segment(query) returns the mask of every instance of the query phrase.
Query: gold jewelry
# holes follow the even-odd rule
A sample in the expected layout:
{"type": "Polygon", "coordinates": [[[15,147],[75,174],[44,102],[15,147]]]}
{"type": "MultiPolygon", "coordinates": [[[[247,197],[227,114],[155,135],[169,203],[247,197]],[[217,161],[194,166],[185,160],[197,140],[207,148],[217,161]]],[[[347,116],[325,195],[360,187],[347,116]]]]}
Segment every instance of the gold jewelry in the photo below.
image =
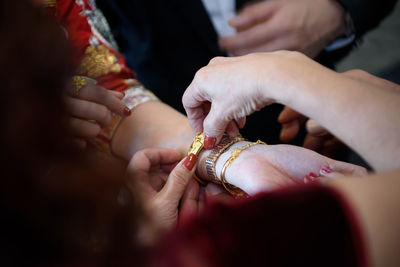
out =
{"type": "Polygon", "coordinates": [[[207,173],[210,180],[216,183],[221,184],[221,183],[216,174],[216,170],[215,168],[216,162],[220,155],[229,148],[233,144],[241,141],[245,141],[245,140],[240,134],[237,136],[232,138],[230,137],[226,134],[225,133],[219,144],[211,150],[210,154],[207,157],[205,162],[206,168],[207,173]]]}
{"type": "MultiPolygon", "coordinates": [[[[204,146],[204,136],[202,132],[200,133],[199,133],[195,136],[193,141],[188,151],[187,155],[194,154],[197,156],[199,155],[204,146]]],[[[194,173],[193,176],[193,178],[203,185],[207,185],[205,184],[207,183],[200,178],[194,173]]]]}
{"type": "Polygon", "coordinates": [[[241,152],[249,148],[258,144],[268,145],[264,142],[259,140],[258,141],[254,143],[250,143],[242,147],[233,149],[231,152],[231,154],[227,161],[225,163],[221,171],[220,179],[221,183],[226,190],[227,191],[231,194],[235,194],[235,191],[231,188],[229,188],[227,184],[228,184],[225,177],[225,173],[228,166],[239,156],[241,152]]]}
{"type": "Polygon", "coordinates": [[[81,76],[74,76],[73,79],[72,84],[75,88],[74,92],[74,96],[78,97],[77,96],[79,95],[81,88],[83,88],[86,84],[86,79],[81,76]]]}

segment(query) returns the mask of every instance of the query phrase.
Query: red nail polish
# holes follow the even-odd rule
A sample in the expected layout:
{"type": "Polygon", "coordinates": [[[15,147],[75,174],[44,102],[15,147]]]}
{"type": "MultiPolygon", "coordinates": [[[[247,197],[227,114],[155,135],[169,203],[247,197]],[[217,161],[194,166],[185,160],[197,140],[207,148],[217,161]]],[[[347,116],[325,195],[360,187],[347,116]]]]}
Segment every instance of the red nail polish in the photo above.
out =
{"type": "Polygon", "coordinates": [[[334,172],[327,166],[322,166],[321,169],[321,171],[328,174],[334,172]]]}
{"type": "Polygon", "coordinates": [[[316,178],[319,176],[315,174],[316,173],[310,172],[309,175],[311,178],[316,178]]]}
{"type": "Polygon", "coordinates": [[[216,138],[215,137],[211,137],[205,136],[204,139],[204,148],[207,149],[211,149],[215,146],[216,140],[216,138]]]}
{"type": "Polygon", "coordinates": [[[305,184],[310,183],[312,182],[311,178],[307,175],[303,178],[305,184]]]}
{"type": "Polygon", "coordinates": [[[183,163],[184,166],[190,171],[192,170],[197,161],[197,156],[194,154],[192,153],[188,156],[187,156],[183,163]]]}
{"type": "Polygon", "coordinates": [[[130,116],[131,114],[131,110],[127,107],[125,107],[123,111],[124,115],[126,116],[130,116]]]}

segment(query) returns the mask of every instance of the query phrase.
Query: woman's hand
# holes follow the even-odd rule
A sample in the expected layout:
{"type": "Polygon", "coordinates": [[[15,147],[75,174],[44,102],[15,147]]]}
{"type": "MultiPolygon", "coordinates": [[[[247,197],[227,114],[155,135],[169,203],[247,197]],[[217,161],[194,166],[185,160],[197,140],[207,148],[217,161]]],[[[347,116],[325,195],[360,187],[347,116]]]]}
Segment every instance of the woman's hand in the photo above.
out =
{"type": "Polygon", "coordinates": [[[95,80],[85,77],[84,77],[86,84],[79,90],[71,86],[65,98],[68,111],[70,116],[69,123],[71,127],[72,133],[76,137],[75,142],[79,147],[86,147],[86,139],[94,137],[99,133],[101,129],[110,125],[112,121],[112,112],[121,116],[129,116],[131,112],[122,101],[125,93],[108,90],[96,84],[95,80]]]}
{"type": "MultiPolygon", "coordinates": [[[[304,183],[321,180],[325,181],[325,179],[318,179],[322,177],[331,178],[347,175],[357,175],[362,176],[368,174],[364,168],[351,164],[334,160],[321,155],[313,151],[300,147],[289,145],[256,145],[241,152],[239,156],[230,164],[226,170],[225,175],[227,182],[240,188],[251,195],[264,191],[268,191],[297,183],[304,183]]],[[[221,171],[224,164],[229,157],[231,152],[234,148],[241,147],[249,142],[240,142],[231,147],[227,152],[224,152],[216,162],[216,174],[220,178],[221,171]]],[[[206,177],[204,167],[200,165],[198,173],[202,173],[202,177],[206,177]]]]}
{"type": "Polygon", "coordinates": [[[278,51],[280,52],[252,54],[246,56],[233,58],[214,58],[208,66],[204,67],[197,72],[194,79],[183,96],[183,104],[188,116],[189,121],[195,132],[204,131],[205,137],[205,148],[212,148],[220,139],[224,131],[235,133],[235,120],[239,127],[244,127],[245,117],[273,102],[280,102],[290,93],[301,89],[305,81],[314,79],[316,73],[322,69],[319,65],[303,55],[296,52],[278,51]]]}
{"type": "Polygon", "coordinates": [[[195,168],[197,160],[197,156],[192,154],[180,161],[181,155],[178,151],[162,148],[154,148],[152,149],[145,149],[136,153],[129,164],[127,171],[129,180],[128,182],[134,193],[140,193],[144,207],[150,217],[152,223],[156,230],[163,230],[168,229],[176,224],[178,217],[178,206],[183,196],[190,207],[190,200],[191,196],[198,197],[198,185],[196,189],[196,183],[192,178],[195,168]]]}

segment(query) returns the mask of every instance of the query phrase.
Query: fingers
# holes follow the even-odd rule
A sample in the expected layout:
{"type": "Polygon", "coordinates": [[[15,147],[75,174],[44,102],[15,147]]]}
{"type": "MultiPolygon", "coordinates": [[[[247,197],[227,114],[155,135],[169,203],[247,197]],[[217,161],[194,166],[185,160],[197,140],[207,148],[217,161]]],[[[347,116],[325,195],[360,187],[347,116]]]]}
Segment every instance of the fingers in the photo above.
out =
{"type": "Polygon", "coordinates": [[[124,93],[111,91],[104,88],[100,86],[93,84],[88,84],[81,89],[77,98],[91,102],[97,103],[106,107],[111,111],[121,116],[130,116],[130,110],[126,106],[121,100],[124,96],[124,93]]]}
{"type": "Polygon", "coordinates": [[[74,136],[77,136],[85,138],[91,138],[95,137],[100,133],[101,129],[99,125],[95,123],[80,119],[76,118],[70,118],[69,121],[71,132],[74,136]]]}
{"type": "MultiPolygon", "coordinates": [[[[228,124],[232,123],[231,121],[227,121],[223,116],[220,116],[221,113],[216,110],[215,106],[212,106],[210,112],[204,120],[203,125],[204,137],[205,135],[204,144],[204,148],[209,149],[213,148],[217,144],[218,144],[222,137],[225,131],[228,127],[228,124]]],[[[231,125],[230,127],[231,135],[238,132],[236,125],[231,125]]]]}
{"type": "Polygon", "coordinates": [[[200,94],[198,90],[194,87],[193,82],[186,90],[183,95],[182,100],[183,105],[186,112],[189,123],[192,129],[197,133],[203,131],[203,122],[207,114],[206,109],[211,107],[211,105],[202,94],[200,94]]]}
{"type": "Polygon", "coordinates": [[[177,162],[181,159],[181,155],[179,151],[163,148],[151,148],[147,149],[141,150],[136,153],[135,154],[128,165],[128,169],[134,171],[139,171],[148,172],[152,169],[156,167],[162,168],[164,166],[168,166],[177,162]]]}
{"type": "Polygon", "coordinates": [[[294,139],[297,135],[299,131],[301,125],[306,119],[305,117],[296,111],[288,107],[285,107],[278,117],[278,122],[282,123],[282,127],[280,135],[280,140],[283,142],[289,142],[294,139]]]}
{"type": "Polygon", "coordinates": [[[229,22],[230,25],[240,31],[249,27],[255,24],[257,24],[268,19],[274,12],[275,8],[273,4],[264,2],[265,3],[251,5],[245,8],[236,16],[232,18],[229,22]]]}
{"type": "Polygon", "coordinates": [[[244,127],[246,123],[246,117],[241,117],[243,118],[235,119],[235,120],[239,129],[245,128],[244,127]]]}
{"type": "Polygon", "coordinates": [[[96,103],[74,98],[67,96],[66,99],[66,103],[69,109],[69,112],[72,117],[88,120],[93,120],[99,123],[103,127],[108,126],[112,121],[112,117],[110,111],[104,106],[96,103]]]}
{"type": "Polygon", "coordinates": [[[216,201],[221,202],[227,204],[233,201],[234,199],[228,194],[221,189],[221,187],[212,183],[208,183],[206,187],[206,196],[207,202],[214,202],[216,201]]]}
{"type": "Polygon", "coordinates": [[[324,136],[329,135],[329,132],[318,123],[312,119],[309,119],[306,123],[306,127],[307,131],[310,135],[317,136],[324,136]]]}
{"type": "Polygon", "coordinates": [[[159,198],[170,203],[171,206],[178,206],[179,202],[183,195],[185,191],[188,184],[191,180],[195,170],[195,166],[197,163],[197,156],[194,154],[190,154],[178,164],[170,174],[166,183],[162,190],[159,193],[159,198]]]}
{"type": "MultiPolygon", "coordinates": [[[[245,51],[249,52],[252,48],[260,46],[269,42],[277,38],[282,33],[279,27],[271,23],[265,22],[253,27],[245,31],[239,32],[234,35],[226,37],[219,39],[219,44],[220,48],[236,55],[243,55],[248,53],[242,52],[245,51]]],[[[272,51],[271,49],[266,51],[272,51]]]]}
{"type": "Polygon", "coordinates": [[[321,166],[321,171],[324,175],[328,177],[329,175],[333,176],[335,172],[336,173],[339,173],[343,175],[365,176],[368,174],[368,173],[365,168],[364,168],[360,166],[344,162],[339,161],[335,161],[326,166],[321,166]],[[331,172],[328,172],[330,168],[331,172]]]}
{"type": "Polygon", "coordinates": [[[179,214],[179,224],[181,225],[188,221],[192,218],[198,213],[199,197],[200,190],[199,185],[195,180],[191,180],[182,198],[181,203],[179,214]]]}

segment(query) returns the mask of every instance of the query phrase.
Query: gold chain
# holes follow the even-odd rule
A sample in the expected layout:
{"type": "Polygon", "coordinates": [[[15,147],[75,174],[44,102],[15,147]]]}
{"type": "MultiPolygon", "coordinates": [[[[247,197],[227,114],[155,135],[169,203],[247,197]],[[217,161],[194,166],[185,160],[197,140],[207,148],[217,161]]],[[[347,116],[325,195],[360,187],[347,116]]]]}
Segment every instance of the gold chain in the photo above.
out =
{"type": "Polygon", "coordinates": [[[225,174],[226,170],[231,163],[239,156],[241,152],[249,148],[258,144],[268,145],[266,143],[260,140],[256,141],[258,142],[251,143],[239,148],[236,148],[231,151],[231,154],[227,161],[225,163],[222,169],[220,179],[223,186],[229,193],[233,194],[234,192],[227,186],[227,182],[225,176],[225,174]]]}

